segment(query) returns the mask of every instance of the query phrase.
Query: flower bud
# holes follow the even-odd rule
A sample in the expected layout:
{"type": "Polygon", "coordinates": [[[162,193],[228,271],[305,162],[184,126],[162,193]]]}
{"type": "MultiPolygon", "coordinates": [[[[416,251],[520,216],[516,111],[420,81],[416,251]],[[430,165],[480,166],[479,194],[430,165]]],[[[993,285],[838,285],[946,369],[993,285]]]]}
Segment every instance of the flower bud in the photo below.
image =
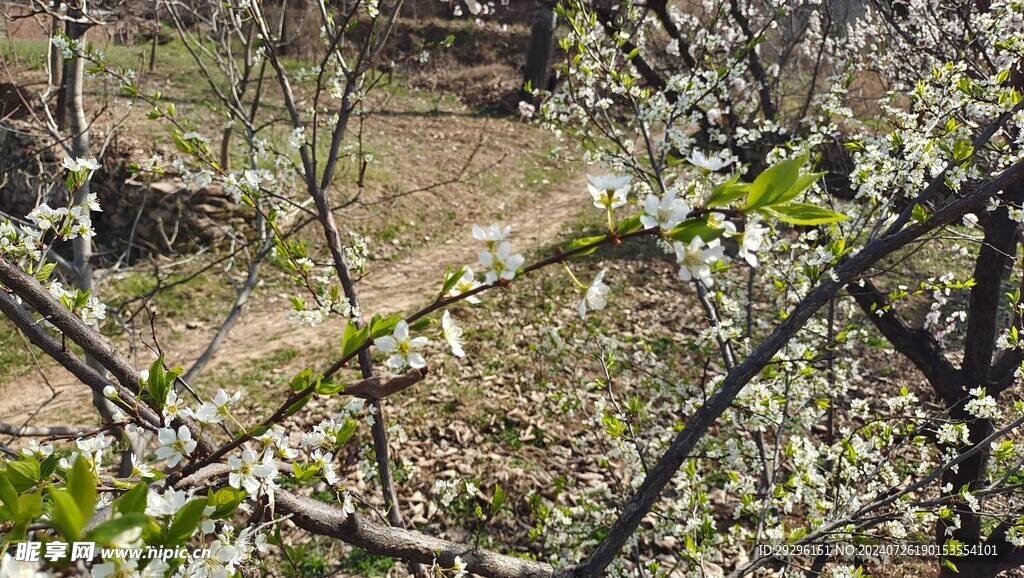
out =
{"type": "Polygon", "coordinates": [[[115,399],[118,395],[115,386],[109,385],[104,387],[103,392],[104,397],[108,399],[115,399]]]}

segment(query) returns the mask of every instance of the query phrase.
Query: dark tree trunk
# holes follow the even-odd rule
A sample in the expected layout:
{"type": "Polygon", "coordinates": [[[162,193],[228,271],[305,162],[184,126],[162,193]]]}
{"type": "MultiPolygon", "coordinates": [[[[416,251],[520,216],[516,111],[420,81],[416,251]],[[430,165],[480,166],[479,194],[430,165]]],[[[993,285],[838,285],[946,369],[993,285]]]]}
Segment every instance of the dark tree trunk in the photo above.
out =
{"type": "Polygon", "coordinates": [[[553,50],[556,17],[551,7],[542,1],[538,1],[534,8],[530,42],[527,53],[527,59],[524,71],[524,86],[528,85],[532,89],[548,90],[549,86],[550,69],[553,50]]]}
{"type": "MultiPolygon", "coordinates": [[[[976,418],[965,411],[964,407],[971,398],[970,388],[988,388],[992,378],[996,336],[1003,324],[999,322],[999,304],[1004,298],[1003,282],[1011,270],[1017,245],[1018,223],[1010,218],[1006,207],[1002,206],[994,211],[982,214],[985,235],[974,270],[975,287],[971,288],[967,334],[961,372],[963,379],[959,387],[936,388],[949,410],[951,418],[968,424],[970,442],[963,450],[974,448],[994,431],[991,420],[976,418]]],[[[964,487],[973,493],[983,487],[989,456],[989,448],[984,448],[959,465],[956,471],[947,471],[942,477],[942,485],[951,484],[954,496],[964,487]]],[[[982,544],[981,517],[960,500],[954,500],[950,505],[960,517],[961,527],[947,535],[945,522],[939,520],[936,530],[936,542],[941,545],[952,538],[969,547],[982,544]]],[[[950,558],[957,568],[957,572],[944,566],[941,571],[941,577],[994,576],[992,557],[969,556],[964,558],[950,558]]],[[[1004,201],[1016,204],[1024,200],[1024,183],[1019,180],[1006,187],[1004,201]]],[[[1002,550],[1009,545],[993,544],[1002,550]]],[[[989,391],[994,396],[999,392],[989,391]]]]}

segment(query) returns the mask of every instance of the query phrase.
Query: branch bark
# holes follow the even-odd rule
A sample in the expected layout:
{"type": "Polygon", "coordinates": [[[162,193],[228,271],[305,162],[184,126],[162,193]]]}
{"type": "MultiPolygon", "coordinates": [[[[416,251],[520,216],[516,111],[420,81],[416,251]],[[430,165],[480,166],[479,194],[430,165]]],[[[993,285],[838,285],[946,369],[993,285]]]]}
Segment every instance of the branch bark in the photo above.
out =
{"type": "Polygon", "coordinates": [[[921,371],[932,386],[944,397],[958,387],[962,373],[947,360],[941,347],[928,330],[921,328],[911,328],[906,325],[897,313],[890,308],[886,309],[887,300],[868,279],[863,279],[846,287],[847,292],[851,295],[870,321],[898,352],[907,358],[921,371]]]}

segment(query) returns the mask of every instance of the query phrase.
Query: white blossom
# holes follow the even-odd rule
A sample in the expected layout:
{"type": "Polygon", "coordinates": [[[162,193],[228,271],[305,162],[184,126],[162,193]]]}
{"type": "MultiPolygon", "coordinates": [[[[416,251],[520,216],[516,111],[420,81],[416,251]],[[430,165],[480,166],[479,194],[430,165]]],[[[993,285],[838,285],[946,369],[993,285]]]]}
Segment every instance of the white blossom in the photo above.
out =
{"type": "Polygon", "coordinates": [[[425,367],[426,363],[425,359],[419,351],[428,343],[428,339],[422,336],[411,338],[408,324],[404,319],[396,324],[392,335],[374,339],[374,345],[382,352],[389,355],[386,364],[390,367],[397,370],[407,367],[418,369],[425,367]]]}
{"type": "Polygon", "coordinates": [[[445,310],[443,314],[441,322],[443,336],[449,345],[453,355],[460,358],[465,356],[462,339],[464,331],[451,316],[449,311],[445,310]]]}
{"type": "Polygon", "coordinates": [[[609,292],[611,288],[602,281],[607,270],[603,268],[595,277],[590,285],[586,288],[584,296],[577,308],[581,317],[585,318],[588,311],[594,311],[603,310],[607,304],[606,296],[609,292]]]}

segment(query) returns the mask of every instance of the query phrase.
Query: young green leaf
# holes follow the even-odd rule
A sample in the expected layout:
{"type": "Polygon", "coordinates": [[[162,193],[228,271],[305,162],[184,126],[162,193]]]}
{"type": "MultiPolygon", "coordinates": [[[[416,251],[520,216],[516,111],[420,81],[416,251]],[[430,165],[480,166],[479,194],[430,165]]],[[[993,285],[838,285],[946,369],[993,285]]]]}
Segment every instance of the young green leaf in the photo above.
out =
{"type": "Polygon", "coordinates": [[[785,222],[797,225],[817,225],[837,222],[847,219],[846,215],[825,208],[803,203],[789,203],[784,205],[774,206],[766,211],[785,222]]]}
{"type": "Polygon", "coordinates": [[[41,481],[40,464],[34,457],[28,456],[22,456],[19,460],[13,461],[7,463],[6,473],[11,484],[18,492],[24,492],[41,481]]]}
{"type": "Polygon", "coordinates": [[[312,369],[306,368],[293,377],[290,382],[290,386],[293,391],[299,392],[307,388],[310,384],[312,380],[312,369]]]}
{"type": "Polygon", "coordinates": [[[461,266],[453,271],[449,265],[446,271],[446,274],[441,291],[441,295],[447,295],[449,291],[453,288],[462,276],[465,270],[465,266],[461,266]]]}
{"type": "MultiPolygon", "coordinates": [[[[566,247],[566,251],[572,250],[597,243],[605,238],[604,234],[596,236],[586,237],[573,240],[566,247]]],[[[599,245],[596,245],[576,254],[578,256],[588,255],[596,251],[599,245]]]]}
{"type": "Polygon", "coordinates": [[[138,513],[144,512],[147,504],[148,488],[148,484],[143,482],[137,484],[127,492],[115,500],[113,504],[115,511],[123,514],[138,513]]]}
{"type": "Polygon", "coordinates": [[[625,235],[636,231],[640,229],[642,225],[640,220],[641,214],[638,213],[621,221],[617,226],[616,231],[618,235],[625,235]]]}
{"type": "Polygon", "coordinates": [[[339,429],[335,439],[335,447],[343,447],[351,438],[354,434],[358,423],[354,420],[346,419],[339,429]]]}
{"type": "Polygon", "coordinates": [[[750,210],[755,209],[773,204],[796,184],[799,177],[799,170],[806,162],[809,157],[805,154],[801,157],[786,159],[768,168],[755,178],[754,182],[749,185],[745,209],[750,210]]]}
{"type": "Polygon", "coordinates": [[[326,378],[318,379],[316,383],[315,390],[316,394],[323,396],[328,396],[333,395],[345,389],[345,384],[337,381],[330,377],[326,378]]]}
{"type": "Polygon", "coordinates": [[[673,240],[688,244],[695,238],[699,236],[704,242],[709,242],[719,237],[724,234],[724,229],[709,226],[705,218],[693,218],[685,221],[667,233],[668,237],[673,240]]]}
{"type": "Polygon", "coordinates": [[[494,489],[490,507],[490,514],[492,517],[501,511],[501,509],[507,494],[501,485],[496,483],[494,489]]]}
{"type": "Polygon", "coordinates": [[[14,488],[10,481],[4,473],[0,472],[0,519],[11,521],[15,519],[18,513],[18,493],[14,488]]]}
{"type": "Polygon", "coordinates": [[[75,500],[67,490],[52,487],[49,492],[51,500],[53,504],[50,516],[53,523],[67,541],[80,541],[84,527],[87,521],[80,510],[75,500]]]}
{"type": "Polygon", "coordinates": [[[182,544],[190,538],[198,526],[202,518],[204,510],[208,502],[206,498],[194,499],[184,504],[180,510],[176,513],[171,524],[166,533],[164,543],[169,546],[176,546],[182,544]]]}
{"type": "Polygon", "coordinates": [[[800,196],[822,177],[826,173],[822,172],[807,173],[800,176],[792,186],[772,202],[773,205],[786,203],[800,196]]]}
{"type": "Polygon", "coordinates": [[[96,481],[91,468],[86,460],[80,457],[74,463],[66,484],[67,490],[74,499],[80,513],[87,519],[92,517],[97,501],[96,481]]]}
{"type": "Polygon", "coordinates": [[[370,338],[376,338],[391,334],[396,324],[404,318],[401,315],[395,314],[384,316],[377,314],[372,319],[369,325],[370,338]]]}
{"type": "Polygon", "coordinates": [[[706,202],[706,206],[711,207],[724,207],[744,196],[748,191],[750,186],[748,183],[738,182],[739,174],[730,179],[730,180],[715,187],[711,194],[706,202]]]}
{"type": "Polygon", "coordinates": [[[116,537],[124,533],[134,529],[144,527],[150,523],[150,517],[142,513],[136,512],[132,512],[115,517],[98,525],[88,533],[87,537],[88,541],[94,542],[106,546],[110,546],[116,537]]]}
{"type": "Polygon", "coordinates": [[[246,497],[246,491],[228,486],[214,491],[211,490],[208,496],[208,505],[214,506],[215,510],[210,516],[214,518],[226,518],[232,514],[246,497]]]}

